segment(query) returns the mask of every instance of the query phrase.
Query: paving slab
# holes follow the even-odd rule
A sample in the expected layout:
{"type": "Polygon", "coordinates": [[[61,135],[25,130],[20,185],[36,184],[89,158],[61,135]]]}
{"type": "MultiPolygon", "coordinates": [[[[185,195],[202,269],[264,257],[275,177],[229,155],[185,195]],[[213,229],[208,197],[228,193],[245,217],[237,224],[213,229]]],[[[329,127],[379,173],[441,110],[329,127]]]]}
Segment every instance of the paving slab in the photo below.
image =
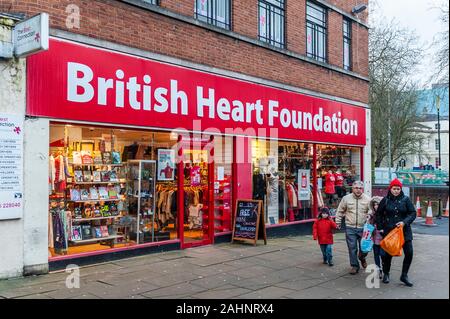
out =
{"type": "Polygon", "coordinates": [[[291,295],[294,291],[290,289],[283,288],[277,287],[269,287],[265,288],[248,293],[239,296],[239,299],[277,299],[282,297],[291,295]]]}

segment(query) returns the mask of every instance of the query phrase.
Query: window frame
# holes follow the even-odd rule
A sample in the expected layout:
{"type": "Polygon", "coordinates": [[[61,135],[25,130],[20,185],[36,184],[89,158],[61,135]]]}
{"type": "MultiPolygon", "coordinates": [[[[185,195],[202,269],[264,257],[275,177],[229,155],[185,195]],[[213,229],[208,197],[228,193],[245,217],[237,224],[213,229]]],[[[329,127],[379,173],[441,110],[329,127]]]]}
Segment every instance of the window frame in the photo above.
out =
{"type": "Polygon", "coordinates": [[[343,17],[343,68],[348,71],[352,71],[353,67],[352,66],[353,62],[352,55],[352,48],[353,50],[352,41],[352,21],[347,18],[343,17]],[[349,63],[347,66],[345,63],[346,56],[345,55],[345,46],[347,43],[349,47],[348,54],[349,54],[348,59],[349,63]],[[345,28],[345,24],[347,24],[348,28],[348,32],[346,35],[345,28]]]}
{"type": "Polygon", "coordinates": [[[258,14],[258,40],[268,44],[277,48],[286,49],[286,0],[274,0],[278,2],[282,2],[282,7],[274,4],[269,0],[258,0],[258,8],[257,6],[258,14]],[[275,41],[275,35],[271,33],[272,31],[272,25],[271,21],[272,15],[278,15],[282,20],[279,26],[282,28],[281,37],[281,42],[275,41]],[[262,36],[261,22],[261,10],[266,10],[266,17],[268,17],[269,21],[266,21],[266,36],[262,36]],[[278,14],[275,10],[280,10],[282,14],[278,14]],[[263,8],[262,3],[264,6],[263,8]]]}
{"type": "Polygon", "coordinates": [[[159,4],[160,0],[141,0],[144,2],[151,5],[156,5],[157,7],[160,3],[159,4]]]}
{"type": "Polygon", "coordinates": [[[205,23],[212,25],[216,27],[232,31],[232,0],[209,0],[205,0],[207,4],[207,12],[208,10],[207,16],[200,14],[197,6],[200,0],[195,0],[194,5],[194,18],[199,21],[205,23]],[[228,17],[228,21],[223,22],[218,20],[217,9],[217,3],[224,1],[228,6],[228,11],[229,12],[225,11],[226,18],[225,19],[226,21],[228,17]]]}
{"type": "Polygon", "coordinates": [[[305,22],[306,33],[305,31],[306,39],[306,56],[320,62],[324,63],[328,63],[329,50],[328,49],[328,27],[329,23],[328,22],[328,8],[325,7],[313,1],[307,0],[305,3],[305,22]],[[315,22],[308,19],[309,14],[308,13],[308,9],[309,5],[312,8],[317,7],[321,8],[323,11],[324,18],[323,22],[324,26],[322,26],[315,22]],[[321,32],[324,36],[324,57],[319,56],[315,51],[316,44],[314,44],[318,41],[315,34],[321,32]],[[313,27],[312,28],[313,32],[312,37],[312,43],[311,45],[313,49],[313,53],[312,54],[308,52],[308,31],[310,27],[310,23],[313,27]],[[317,30],[320,28],[324,30],[321,31],[317,30]]]}

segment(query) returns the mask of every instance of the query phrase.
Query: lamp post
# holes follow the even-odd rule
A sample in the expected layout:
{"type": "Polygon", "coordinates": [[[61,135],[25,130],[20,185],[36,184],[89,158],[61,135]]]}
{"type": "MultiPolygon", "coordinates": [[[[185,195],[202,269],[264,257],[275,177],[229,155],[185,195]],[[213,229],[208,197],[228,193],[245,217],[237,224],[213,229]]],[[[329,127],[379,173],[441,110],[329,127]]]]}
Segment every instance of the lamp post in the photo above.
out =
{"type": "Polygon", "coordinates": [[[441,147],[440,130],[440,96],[438,95],[437,94],[436,99],[437,112],[438,126],[438,155],[439,167],[441,167],[441,147]]]}

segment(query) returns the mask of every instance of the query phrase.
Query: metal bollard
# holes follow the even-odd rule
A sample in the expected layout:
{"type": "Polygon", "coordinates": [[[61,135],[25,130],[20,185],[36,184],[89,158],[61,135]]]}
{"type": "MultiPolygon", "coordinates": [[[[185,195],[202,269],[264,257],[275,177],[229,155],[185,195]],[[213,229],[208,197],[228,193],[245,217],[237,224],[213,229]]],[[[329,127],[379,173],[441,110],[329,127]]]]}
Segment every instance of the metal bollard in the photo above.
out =
{"type": "Polygon", "coordinates": [[[443,218],[441,217],[442,211],[441,213],[442,208],[441,203],[441,198],[439,198],[438,201],[438,213],[437,218],[439,219],[443,218]]]}

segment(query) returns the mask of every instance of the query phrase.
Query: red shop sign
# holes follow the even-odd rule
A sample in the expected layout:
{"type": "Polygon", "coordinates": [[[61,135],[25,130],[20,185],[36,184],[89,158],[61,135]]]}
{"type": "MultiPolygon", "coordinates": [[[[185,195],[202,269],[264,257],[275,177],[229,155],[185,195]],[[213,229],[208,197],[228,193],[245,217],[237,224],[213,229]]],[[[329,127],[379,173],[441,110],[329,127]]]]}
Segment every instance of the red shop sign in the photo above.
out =
{"type": "Polygon", "coordinates": [[[356,145],[366,145],[366,127],[365,112],[363,108],[234,79],[127,55],[51,38],[49,50],[27,58],[27,115],[63,119],[170,129],[182,129],[205,132],[255,136],[266,136],[297,140],[356,145]]]}

